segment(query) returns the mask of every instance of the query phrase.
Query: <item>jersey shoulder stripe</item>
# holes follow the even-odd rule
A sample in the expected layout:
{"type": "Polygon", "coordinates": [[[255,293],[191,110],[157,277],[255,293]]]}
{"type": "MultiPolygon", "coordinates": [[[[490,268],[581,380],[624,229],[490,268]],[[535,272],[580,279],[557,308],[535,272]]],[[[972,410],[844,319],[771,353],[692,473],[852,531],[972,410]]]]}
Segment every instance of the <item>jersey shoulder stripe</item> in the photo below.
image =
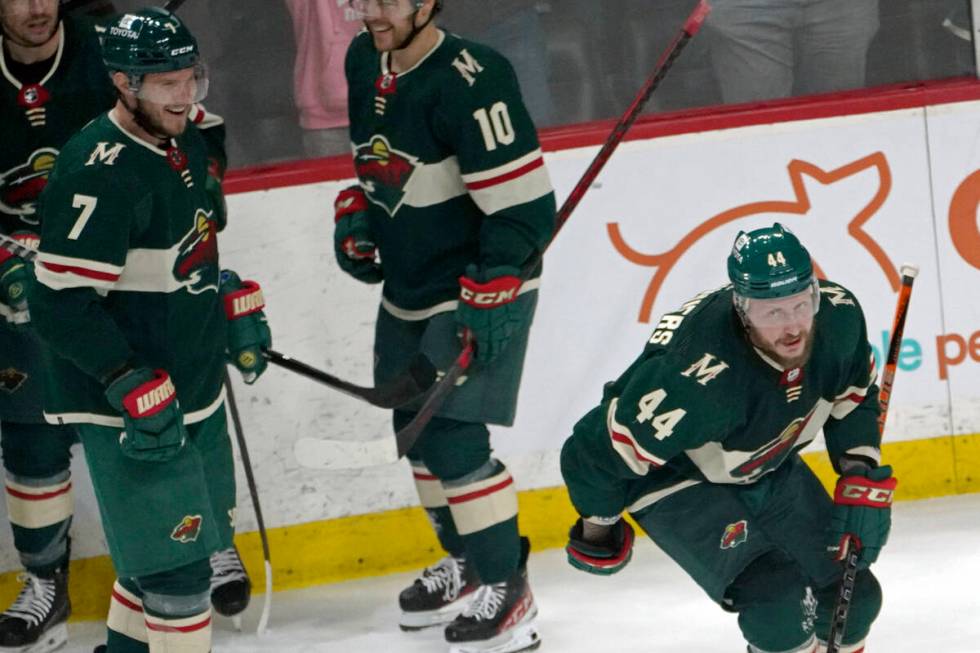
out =
{"type": "Polygon", "coordinates": [[[485,171],[464,175],[463,178],[472,199],[483,212],[488,215],[539,199],[553,192],[553,188],[539,148],[510,162],[485,171]]]}

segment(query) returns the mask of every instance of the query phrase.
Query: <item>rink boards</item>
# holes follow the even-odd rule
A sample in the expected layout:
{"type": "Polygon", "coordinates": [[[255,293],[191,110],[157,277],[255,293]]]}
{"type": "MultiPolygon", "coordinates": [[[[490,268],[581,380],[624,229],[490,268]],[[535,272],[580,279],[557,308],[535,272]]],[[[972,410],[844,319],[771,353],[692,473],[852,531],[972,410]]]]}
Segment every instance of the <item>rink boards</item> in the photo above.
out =
{"type": "MultiPolygon", "coordinates": [[[[887,341],[897,290],[897,268],[906,261],[919,266],[885,437],[884,459],[895,466],[901,500],[980,490],[980,271],[980,171],[980,90],[962,82],[918,90],[900,89],[851,98],[641,122],[617,152],[548,253],[515,427],[494,430],[495,454],[507,463],[522,490],[521,526],[539,548],[561,545],[573,514],[561,485],[556,454],[575,421],[599,400],[603,382],[615,377],[638,353],[659,317],[699,291],[725,283],[724,260],[736,232],[781,221],[805,241],[823,275],[853,290],[865,310],[871,343],[881,353],[887,341]]],[[[410,568],[437,557],[435,540],[419,508],[408,467],[397,465],[331,473],[307,469],[293,456],[292,443],[300,437],[377,438],[390,436],[389,416],[280,369],[271,369],[257,385],[235,387],[271,539],[278,590],[410,568]]],[[[351,179],[330,179],[307,164],[235,175],[228,181],[230,221],[221,243],[223,265],[263,284],[276,349],[365,386],[371,382],[373,328],[379,289],[354,282],[337,268],[332,253],[332,200],[351,179]]],[[[88,478],[77,464],[72,589],[77,619],[102,615],[111,576],[88,478]]],[[[566,196],[588,164],[611,125],[599,124],[556,131],[545,137],[546,160],[559,200],[566,196]]],[[[239,476],[239,542],[252,573],[261,574],[261,553],[247,489],[239,476]]],[[[0,570],[16,570],[17,562],[7,532],[0,541],[0,570]]],[[[807,457],[826,481],[831,475],[819,442],[807,457]]],[[[14,571],[0,575],[0,603],[15,591],[14,571]]],[[[326,162],[322,170],[345,169],[326,162]]]]}

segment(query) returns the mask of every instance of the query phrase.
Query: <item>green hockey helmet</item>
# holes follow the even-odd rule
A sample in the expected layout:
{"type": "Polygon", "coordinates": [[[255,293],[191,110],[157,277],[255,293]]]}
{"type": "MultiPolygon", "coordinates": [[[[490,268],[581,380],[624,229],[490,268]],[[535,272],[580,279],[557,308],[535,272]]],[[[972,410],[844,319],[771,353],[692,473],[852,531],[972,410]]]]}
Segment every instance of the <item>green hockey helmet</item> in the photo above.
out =
{"type": "Polygon", "coordinates": [[[109,72],[122,72],[128,76],[130,90],[138,97],[162,104],[179,103],[185,98],[197,103],[206,97],[208,87],[207,71],[202,62],[197,41],[181,20],[171,12],[157,7],[150,7],[134,13],[124,14],[109,25],[102,37],[103,60],[109,72]],[[190,68],[194,70],[193,78],[187,82],[187,87],[144,88],[143,79],[147,74],[172,72],[190,68]]]}
{"type": "Polygon", "coordinates": [[[137,75],[174,71],[195,66],[201,58],[197,41],[179,18],[165,9],[150,7],[134,13],[124,14],[107,27],[103,40],[103,59],[107,69],[137,75]]]}
{"type": "Polygon", "coordinates": [[[789,296],[808,290],[814,283],[813,265],[809,253],[794,234],[776,222],[772,227],[761,228],[748,232],[739,232],[727,262],[728,274],[736,294],[749,299],[769,299],[789,296]]]}

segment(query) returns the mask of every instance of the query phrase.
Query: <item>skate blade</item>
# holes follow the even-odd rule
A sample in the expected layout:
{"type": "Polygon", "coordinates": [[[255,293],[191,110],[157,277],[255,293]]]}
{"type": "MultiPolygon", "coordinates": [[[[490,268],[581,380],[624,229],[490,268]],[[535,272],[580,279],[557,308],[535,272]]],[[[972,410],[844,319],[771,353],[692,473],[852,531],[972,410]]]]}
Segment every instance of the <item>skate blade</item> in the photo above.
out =
{"type": "Polygon", "coordinates": [[[432,627],[446,625],[454,620],[474,599],[477,592],[470,593],[437,610],[421,612],[408,612],[402,611],[399,623],[401,630],[408,632],[413,632],[432,627]]]}
{"type": "Polygon", "coordinates": [[[58,650],[66,645],[68,640],[68,631],[66,623],[62,622],[44,632],[40,638],[34,643],[20,647],[0,647],[0,653],[47,653],[58,650]]]}
{"type": "Polygon", "coordinates": [[[515,653],[536,650],[541,644],[541,639],[532,623],[524,623],[492,639],[480,642],[466,642],[451,646],[449,653],[515,653]]]}

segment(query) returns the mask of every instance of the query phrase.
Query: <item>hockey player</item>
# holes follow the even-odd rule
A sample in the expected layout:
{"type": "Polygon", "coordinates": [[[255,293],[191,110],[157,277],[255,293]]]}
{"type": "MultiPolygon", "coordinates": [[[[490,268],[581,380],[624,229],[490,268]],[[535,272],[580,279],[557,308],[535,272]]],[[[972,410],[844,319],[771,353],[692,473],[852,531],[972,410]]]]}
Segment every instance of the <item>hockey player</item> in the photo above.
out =
{"type": "Polygon", "coordinates": [[[809,253],[792,233],[777,225],[739,234],[727,262],[731,286],[702,293],[661,319],[641,356],[616,380],[606,385],[602,402],[577,423],[561,454],[562,472],[580,517],[571,530],[567,551],[570,564],[591,573],[608,574],[621,570],[630,559],[634,531],[619,515],[627,511],[721,608],[736,613],[750,653],[812,653],[825,647],[838,585],[846,543],[859,547],[860,561],[842,652],[858,653],[880,608],[882,590],[868,566],[876,560],[890,529],[890,504],[896,483],[889,466],[880,466],[876,372],[861,308],[853,295],[839,284],[815,279],[809,253]],[[833,466],[840,475],[832,500],[797,453],[822,429],[833,466]]]}
{"type": "MultiPolygon", "coordinates": [[[[42,369],[39,347],[31,326],[25,298],[32,277],[31,266],[0,242],[0,443],[5,471],[5,497],[15,546],[26,572],[18,598],[0,616],[0,651],[47,651],[62,646],[67,641],[69,532],[73,511],[70,447],[77,439],[72,426],[46,424],[42,412],[42,369]]],[[[36,249],[40,230],[36,202],[61,147],[73,133],[113,105],[114,93],[105,70],[95,32],[89,24],[67,17],[59,20],[58,0],[0,0],[0,22],[3,30],[0,51],[0,193],[0,232],[36,249]]]]}
{"type": "MultiPolygon", "coordinates": [[[[527,540],[518,535],[516,489],[508,470],[491,453],[487,424],[511,425],[541,269],[523,269],[545,248],[555,225],[555,201],[534,128],[526,110],[510,63],[493,50],[440,30],[434,22],[439,0],[353,0],[351,5],[362,16],[367,30],[353,39],[346,60],[352,145],[359,184],[340,193],[335,205],[335,248],[340,267],[360,281],[384,284],[375,333],[375,381],[381,384],[403,370],[420,350],[441,369],[448,368],[461,349],[457,334],[464,330],[476,341],[476,358],[469,375],[427,427],[408,455],[419,494],[448,557],[428,569],[399,596],[402,629],[411,630],[442,624],[453,651],[515,651],[536,648],[540,642],[532,624],[537,611],[526,577],[527,540]]],[[[393,422],[396,431],[410,421],[418,405],[394,411],[393,422]]]]}
{"type": "Polygon", "coordinates": [[[178,18],[158,8],[121,16],[105,31],[103,56],[118,98],[112,110],[94,120],[63,147],[40,202],[42,237],[35,268],[37,277],[29,298],[32,321],[47,350],[45,415],[50,422],[74,424],[82,441],[118,579],[113,589],[108,622],[108,649],[111,653],[176,650],[204,653],[210,649],[212,553],[232,548],[235,507],[234,471],[223,406],[223,374],[226,356],[251,383],[265,369],[258,347],[270,345],[259,286],[218,268],[217,233],[223,209],[220,196],[210,192],[208,151],[203,135],[189,121],[208,86],[196,41],[178,18]]]}
{"type": "MultiPolygon", "coordinates": [[[[62,625],[70,610],[67,593],[68,532],[73,510],[69,447],[77,440],[72,426],[47,425],[42,414],[42,381],[39,349],[31,327],[23,289],[32,279],[32,267],[0,244],[0,425],[7,488],[6,499],[16,546],[28,574],[17,601],[0,618],[0,651],[32,644],[44,635],[50,646],[60,645],[66,633],[62,625]]],[[[79,129],[114,105],[116,94],[102,61],[102,52],[91,24],[59,12],[57,0],[26,2],[0,0],[0,18],[3,28],[0,60],[6,81],[0,81],[0,191],[0,233],[17,238],[30,247],[37,247],[41,221],[35,205],[62,146],[79,129]]],[[[214,555],[213,600],[220,614],[232,615],[243,610],[249,599],[250,582],[233,547],[214,555]]],[[[207,138],[211,160],[206,188],[222,206],[220,181],[224,168],[224,127],[221,119],[196,106],[190,116],[207,138]]],[[[112,3],[72,2],[75,11],[105,11],[112,3]]]]}

